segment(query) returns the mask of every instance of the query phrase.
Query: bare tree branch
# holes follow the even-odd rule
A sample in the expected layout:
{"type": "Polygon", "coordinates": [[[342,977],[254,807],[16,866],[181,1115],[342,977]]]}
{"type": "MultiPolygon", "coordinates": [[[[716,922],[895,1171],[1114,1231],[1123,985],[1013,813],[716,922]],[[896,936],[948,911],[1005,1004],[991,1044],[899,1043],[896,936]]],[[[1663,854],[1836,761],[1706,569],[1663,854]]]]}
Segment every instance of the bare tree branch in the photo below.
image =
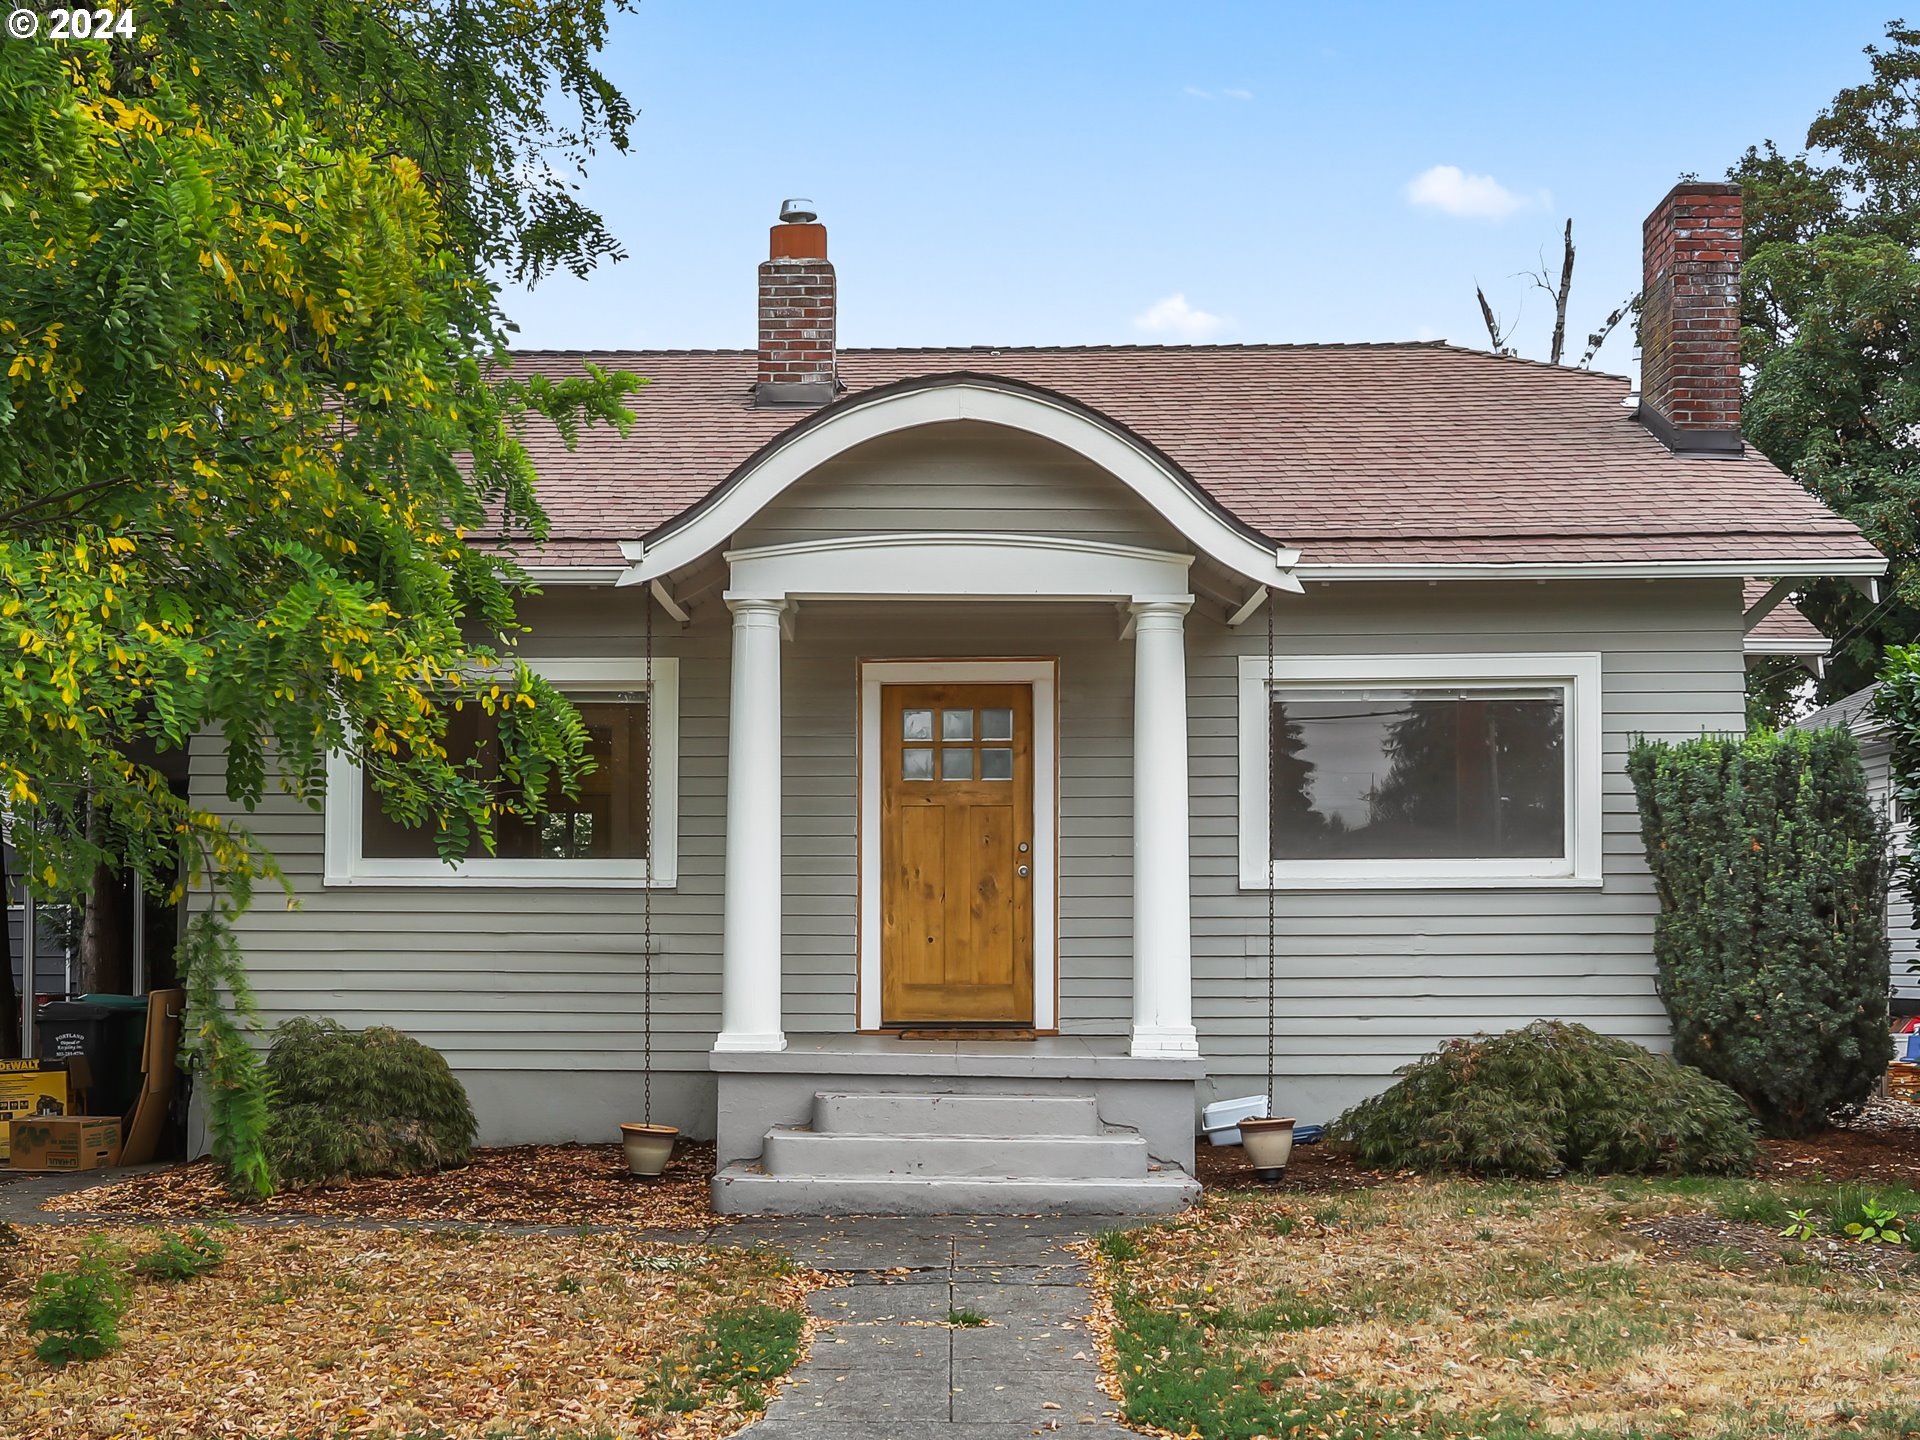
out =
{"type": "Polygon", "coordinates": [[[1585,369],[1590,367],[1598,352],[1616,327],[1630,314],[1637,310],[1642,295],[1636,292],[1605,317],[1600,327],[1587,337],[1587,347],[1579,362],[1579,368],[1585,369]]]}
{"type": "Polygon", "coordinates": [[[1525,272],[1536,287],[1545,292],[1554,302],[1555,322],[1551,337],[1549,364],[1561,365],[1565,347],[1566,319],[1575,261],[1575,249],[1572,238],[1572,222],[1570,217],[1565,224],[1562,261],[1557,287],[1542,255],[1540,270],[1525,272]]]}
{"type": "Polygon", "coordinates": [[[1502,328],[1482,288],[1476,284],[1476,295],[1489,336],[1492,349],[1495,354],[1505,355],[1513,353],[1506,345],[1506,337],[1502,332],[1502,328]]]}

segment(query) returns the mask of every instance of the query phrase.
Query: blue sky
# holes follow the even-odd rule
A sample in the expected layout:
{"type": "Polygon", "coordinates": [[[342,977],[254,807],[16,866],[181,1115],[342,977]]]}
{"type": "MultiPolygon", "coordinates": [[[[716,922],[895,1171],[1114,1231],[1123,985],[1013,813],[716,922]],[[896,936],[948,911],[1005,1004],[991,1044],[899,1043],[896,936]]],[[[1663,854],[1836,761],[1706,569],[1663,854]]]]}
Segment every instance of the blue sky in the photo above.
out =
{"type": "MultiPolygon", "coordinates": [[[[1838,88],[1865,77],[1861,47],[1879,37],[1893,1],[1656,5],[1020,3],[649,0],[615,22],[606,68],[640,110],[629,154],[601,154],[585,188],[632,254],[581,283],[564,276],[507,300],[524,346],[608,348],[752,345],[754,271],[783,196],[817,201],[840,279],[842,345],[1446,339],[1484,345],[1472,287],[1481,281],[1529,354],[1544,355],[1551,307],[1517,273],[1558,255],[1558,230],[1571,215],[1580,252],[1569,326],[1575,341],[1638,284],[1639,221],[1682,171],[1717,178],[1747,144],[1767,138],[1798,147],[1810,119],[1838,88]]],[[[1623,329],[1597,368],[1631,370],[1631,342],[1623,329]]]]}

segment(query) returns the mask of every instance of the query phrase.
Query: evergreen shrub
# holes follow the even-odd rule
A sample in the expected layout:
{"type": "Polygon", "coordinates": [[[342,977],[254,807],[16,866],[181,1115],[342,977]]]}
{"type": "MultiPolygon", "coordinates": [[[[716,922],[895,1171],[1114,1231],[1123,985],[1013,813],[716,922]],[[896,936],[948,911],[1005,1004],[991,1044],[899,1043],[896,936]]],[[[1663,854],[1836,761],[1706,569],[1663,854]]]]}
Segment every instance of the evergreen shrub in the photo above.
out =
{"type": "Polygon", "coordinates": [[[477,1125],[465,1090],[439,1053],[389,1026],[352,1032],[331,1021],[300,1018],[279,1025],[266,1064],[274,1095],[266,1146],[277,1180],[286,1185],[309,1185],[362,1176],[402,1176],[465,1164],[470,1159],[477,1125]]]}
{"type": "Polygon", "coordinates": [[[1867,1099],[1891,1058],[1888,1021],[1889,957],[1885,918],[1889,863],[1887,825],[1868,795],[1857,746],[1846,730],[1828,729],[1698,739],[1676,744],[1639,741],[1629,756],[1649,862],[1662,906],[1654,938],[1661,996],[1672,1021],[1675,1057],[1734,1088],[1770,1133],[1796,1136],[1824,1126],[1833,1111],[1867,1099]]]}
{"type": "Polygon", "coordinates": [[[119,1324],[127,1306],[129,1290],[119,1268],[120,1254],[111,1246],[97,1238],[88,1241],[72,1270],[46,1272],[38,1280],[25,1310],[26,1331],[38,1337],[33,1350],[40,1360],[54,1366],[103,1357],[120,1348],[119,1324]]]}
{"type": "Polygon", "coordinates": [[[1605,1173],[1745,1173],[1757,1158],[1751,1117],[1739,1098],[1724,1086],[1667,1058],[1579,1025],[1544,1020],[1489,1038],[1448,1041],[1432,1054],[1402,1069],[1397,1084],[1343,1114],[1329,1129],[1330,1138],[1350,1141],[1363,1163],[1397,1169],[1544,1176],[1565,1170],[1605,1173]]]}

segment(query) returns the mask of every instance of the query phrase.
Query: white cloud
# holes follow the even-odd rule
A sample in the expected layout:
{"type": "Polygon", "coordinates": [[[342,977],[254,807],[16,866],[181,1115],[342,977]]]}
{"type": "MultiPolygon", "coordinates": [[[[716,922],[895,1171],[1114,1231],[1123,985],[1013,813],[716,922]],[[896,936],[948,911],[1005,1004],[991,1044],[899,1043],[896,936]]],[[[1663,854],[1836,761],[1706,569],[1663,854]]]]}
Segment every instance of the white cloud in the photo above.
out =
{"type": "Polygon", "coordinates": [[[1184,87],[1184,93],[1195,98],[1210,100],[1214,98],[1211,92],[1199,87],[1189,85],[1184,87]]]}
{"type": "Polygon", "coordinates": [[[1253,93],[1249,90],[1237,88],[1224,89],[1221,94],[1226,98],[1242,101],[1250,101],[1254,98],[1253,93]]]}
{"type": "Polygon", "coordinates": [[[1186,342],[1201,342],[1212,338],[1231,326],[1231,319],[1193,307],[1182,293],[1176,292],[1155,302],[1133,320],[1135,328],[1147,334],[1167,336],[1186,342]]]}
{"type": "Polygon", "coordinates": [[[1545,196],[1531,198],[1514,193],[1490,176],[1469,174],[1452,165],[1435,165],[1417,176],[1406,187],[1407,200],[1411,205],[1438,210],[1457,217],[1502,220],[1518,211],[1544,202],[1545,196]]]}

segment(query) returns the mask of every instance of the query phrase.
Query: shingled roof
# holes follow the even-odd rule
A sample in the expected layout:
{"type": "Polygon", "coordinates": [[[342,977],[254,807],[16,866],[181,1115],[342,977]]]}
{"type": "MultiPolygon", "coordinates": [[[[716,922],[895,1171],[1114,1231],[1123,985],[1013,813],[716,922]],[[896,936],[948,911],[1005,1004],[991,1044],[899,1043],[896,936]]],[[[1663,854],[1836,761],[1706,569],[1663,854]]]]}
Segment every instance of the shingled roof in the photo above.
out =
{"type": "MultiPolygon", "coordinates": [[[[1829,638],[1805,616],[1789,598],[1768,611],[1747,633],[1745,648],[1750,655],[1826,653],[1832,648],[1829,638]]],[[[1743,588],[1743,608],[1749,612],[1764,600],[1771,588],[1770,582],[1763,579],[1747,579],[1743,588]]]]}
{"type": "MultiPolygon", "coordinates": [[[[1772,564],[1878,561],[1867,539],[1750,448],[1740,459],[1678,458],[1631,416],[1626,379],[1427,342],[1386,344],[840,350],[841,405],[865,391],[917,377],[965,372],[1053,390],[1113,420],[1163,453],[1234,516],[1276,542],[1301,547],[1303,567],[1462,564],[1749,562],[1759,576],[1772,564]]],[[[586,363],[633,372],[650,381],[631,402],[637,421],[625,437],[598,428],[569,452],[548,429],[527,432],[552,528],[550,543],[529,560],[558,565],[620,564],[619,541],[649,537],[713,490],[768,441],[816,413],[753,406],[754,351],[519,352],[515,368],[556,377],[581,373],[586,363]]]]}
{"type": "Polygon", "coordinates": [[[1880,687],[1876,682],[1812,712],[1795,723],[1795,728],[1814,729],[1829,727],[1844,727],[1860,738],[1884,733],[1885,723],[1873,711],[1871,707],[1880,687]]]}

